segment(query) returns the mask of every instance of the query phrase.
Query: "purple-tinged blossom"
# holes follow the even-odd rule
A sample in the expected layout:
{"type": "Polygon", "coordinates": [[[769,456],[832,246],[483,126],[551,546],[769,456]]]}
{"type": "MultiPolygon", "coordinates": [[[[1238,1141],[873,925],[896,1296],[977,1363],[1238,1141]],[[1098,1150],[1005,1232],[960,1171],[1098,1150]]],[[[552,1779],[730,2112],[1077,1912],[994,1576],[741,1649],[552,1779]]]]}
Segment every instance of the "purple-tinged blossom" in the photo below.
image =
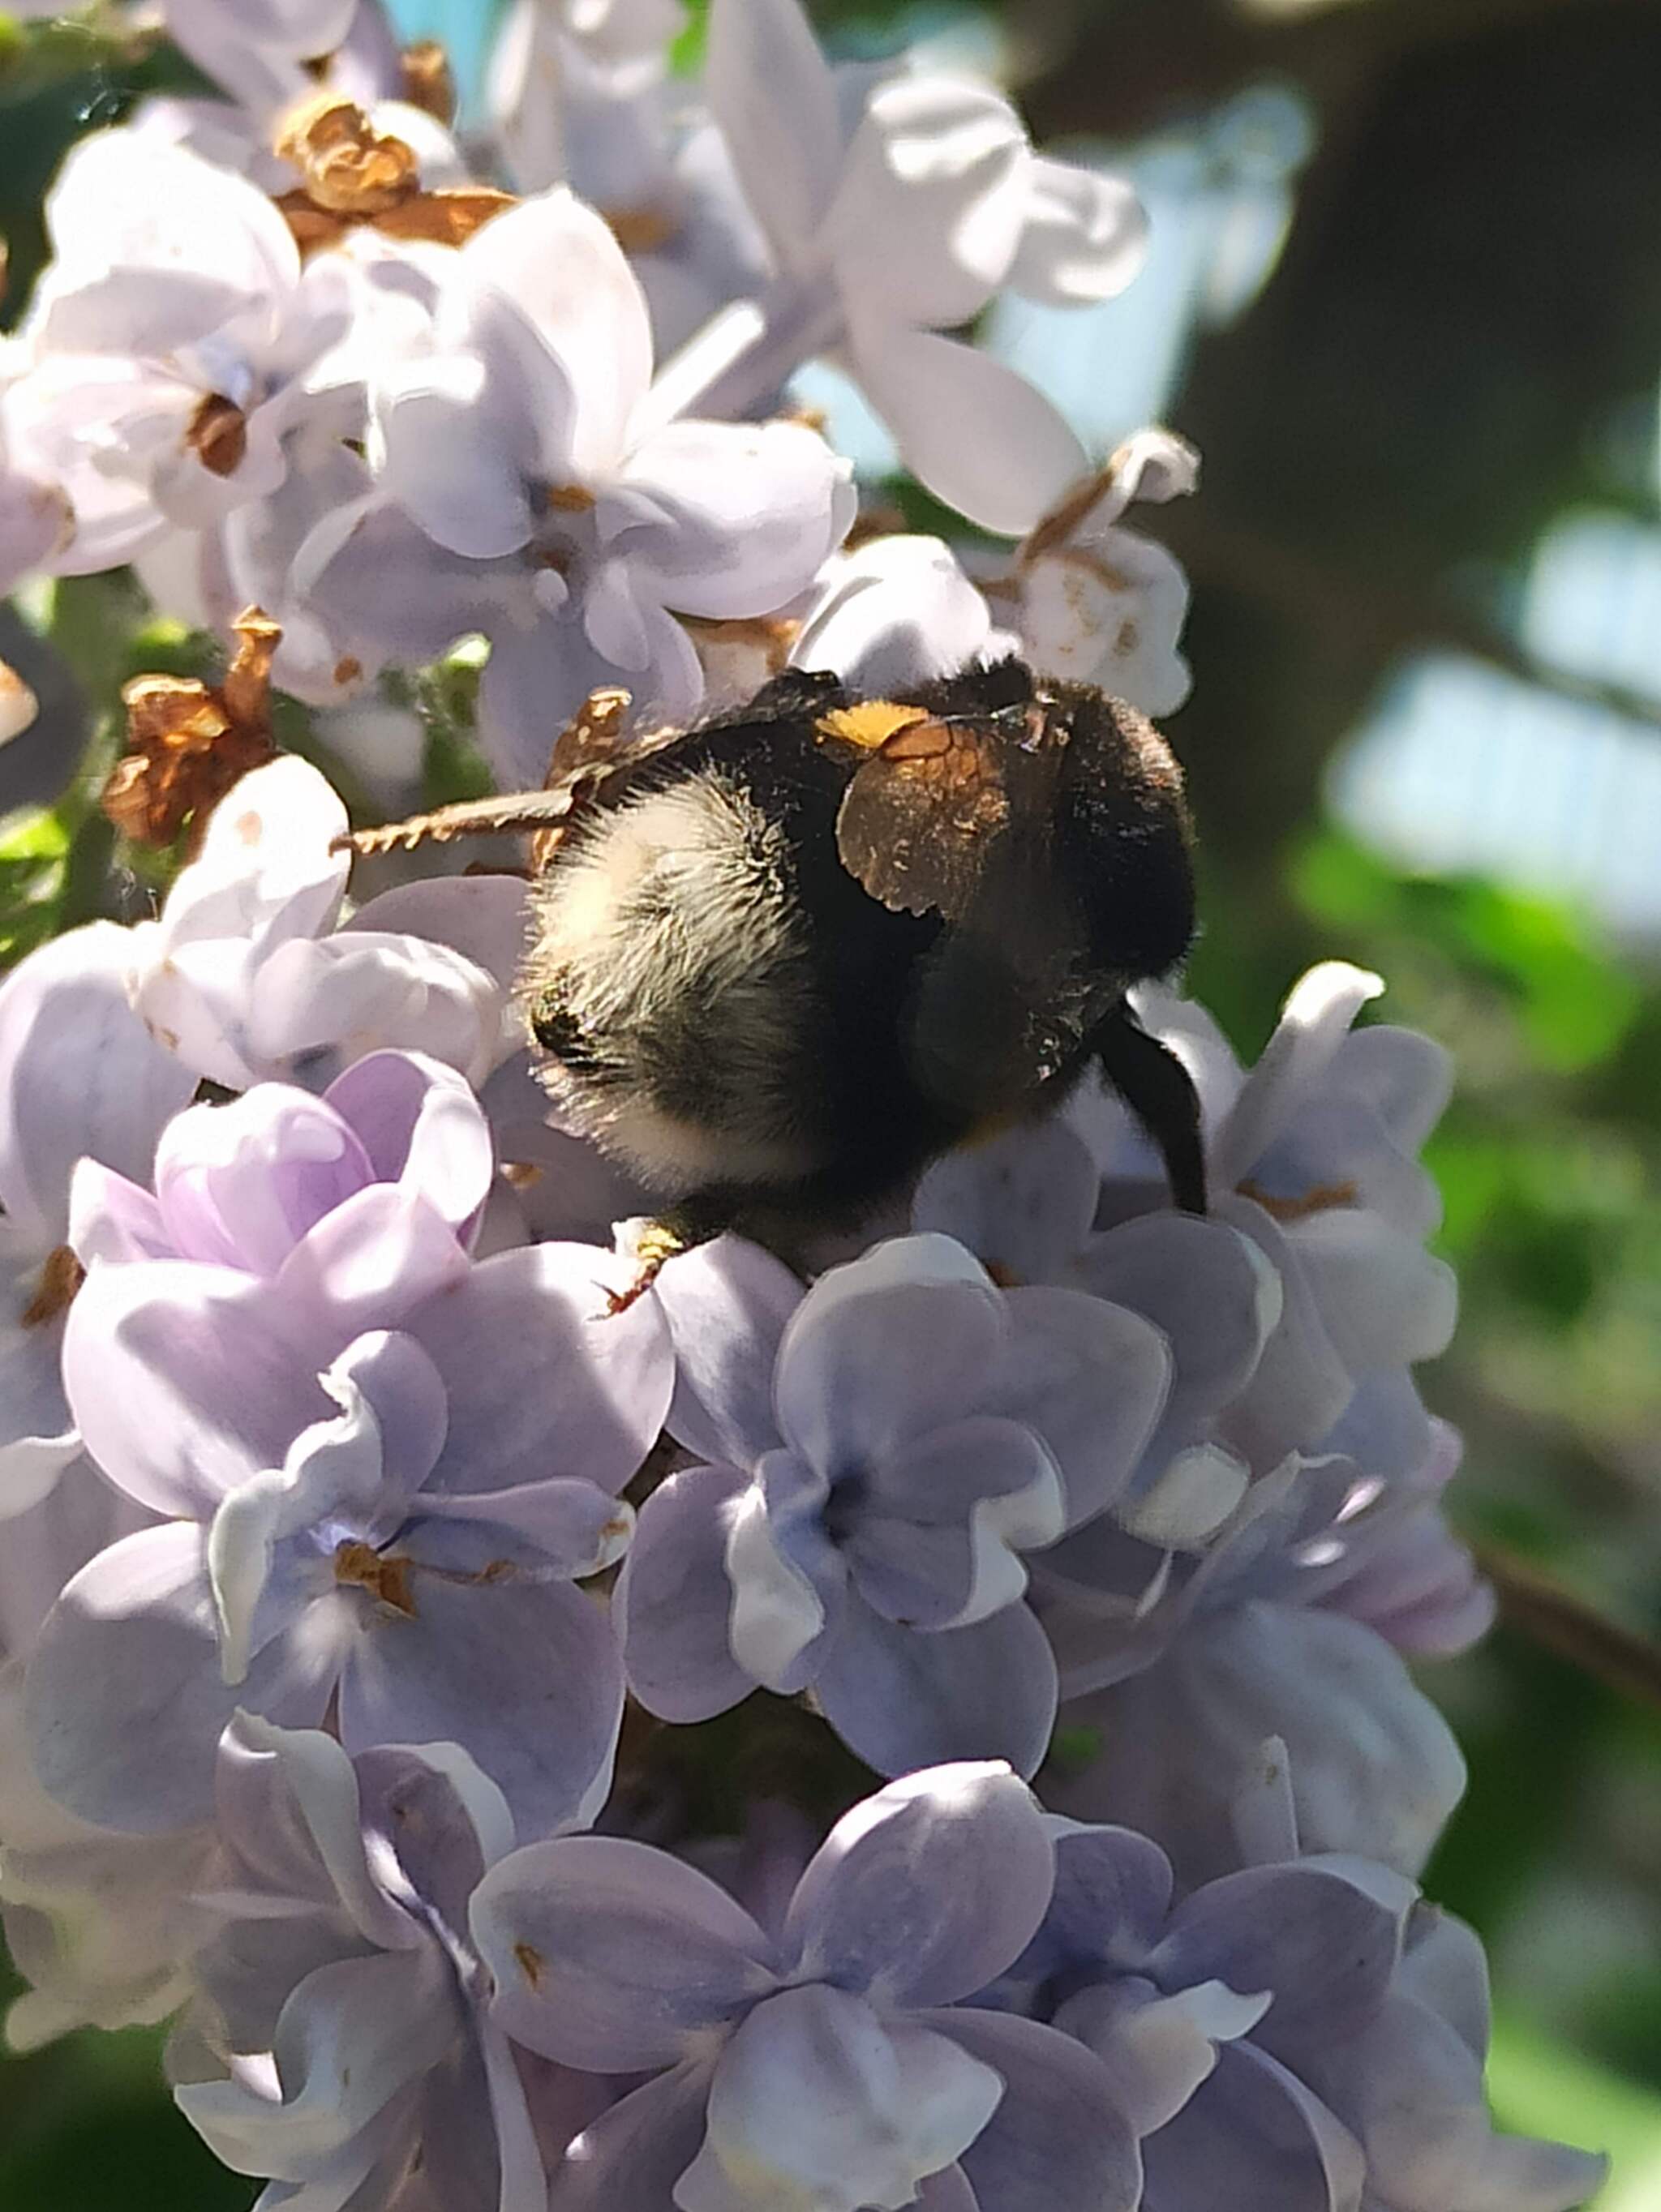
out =
{"type": "Polygon", "coordinates": [[[846,367],[896,434],[905,464],[937,495],[982,526],[1014,535],[1031,528],[1087,467],[1082,447],[1054,406],[1012,369],[940,333],[971,320],[1005,285],[1056,304],[1109,298],[1132,281],[1143,257],[1146,220],[1125,183],[1034,155],[1015,111],[993,89],[940,76],[897,74],[872,86],[869,71],[832,73],[796,0],[715,0],[709,19],[706,91],[751,212],[764,233],[775,273],[768,288],[715,319],[666,368],[660,404],[739,414],[765,400],[805,360],[824,354],[846,367]]]}
{"type": "Polygon", "coordinates": [[[94,923],[58,937],[27,957],[0,986],[0,1521],[37,1504],[80,1449],[59,1371],[64,1328],[82,1272],[69,1242],[70,1178],[78,1159],[92,1159],[117,1174],[147,1178],[159,1133],[196,1088],[193,1075],[151,1037],[128,1003],[128,934],[109,923],[94,923]]]}
{"type": "Polygon", "coordinates": [[[575,1838],[528,1846],[497,1863],[474,1893],[472,1929],[498,1985],[492,2016],[511,2039],[570,2067],[651,2075],[575,2139],[553,2178],[554,2212],[770,2212],[783,2203],[813,2212],[922,2203],[957,2212],[1049,2212],[1061,2205],[1131,2212],[1141,2185],[1135,2137],[1106,2070],[1052,2028],[962,2002],[1017,1957],[1043,1919],[1053,1879],[1053,1850],[1036,1803],[1005,1766],[950,1765],[893,1784],[845,1814],[804,1871],[776,1933],[770,1933],[703,1874],[644,1844],[609,1838],[575,1838]]]}
{"type": "Polygon", "coordinates": [[[1295,1461],[1255,1482],[1232,1521],[1201,1559],[1163,1553],[1105,1522],[1080,1532],[1044,1560],[1038,1604],[1060,1657],[1067,1720],[1099,1731],[1104,1751],[1080,1772],[1047,1777],[1047,1796],[1064,1811],[1121,1821],[1156,1838],[1190,1883],[1232,1864],[1234,1801],[1264,1739],[1278,1736],[1289,1747],[1298,1830],[1311,1850],[1359,1852],[1416,1876],[1464,1787],[1464,1765],[1446,1722],[1411,1680],[1388,1636],[1399,1620],[1407,1651],[1457,1649],[1487,1627],[1491,1603],[1436,1508],[1454,1455],[1445,1445],[1415,1482],[1380,1483],[1343,1460],[1295,1461]]]}
{"type": "Polygon", "coordinates": [[[315,1725],[335,1700],[345,1743],[459,1741],[474,1753],[532,1831],[588,1816],[605,1789],[624,1694],[620,1659],[604,1610],[572,1584],[617,1556],[630,1518],[615,1498],[658,1434],[672,1384],[667,1333],[650,1301],[613,1319],[605,1304],[627,1272],[596,1249],[541,1244],[473,1262],[467,1250],[494,1174],[488,1127],[465,1085],[438,1064],[383,1053],[356,1064],[321,1099],[277,1085],[179,1116],[158,1153],[155,1194],[88,1165],[76,1188],[72,1234],[88,1268],[64,1347],[64,1384],[92,1454],[112,1481],[170,1519],[105,1551],[72,1580],[47,1620],[29,1670],[29,1714],[40,1778],[70,1808],[114,1826],[145,1831],[198,1818],[205,1808],[218,1732],[237,1704],[289,1725],[315,1725]]]}
{"type": "Polygon", "coordinates": [[[632,1686],[648,1708],[673,1720],[704,1717],[735,1704],[757,1682],[786,1695],[810,1688],[831,1725],[868,1764],[891,1773],[969,1751],[994,1751],[1028,1773],[1043,1755],[1055,1714],[1056,1676],[1047,1639],[1025,1602],[1025,1554],[1108,1508],[1129,1477],[1164,1406],[1171,1364],[1163,1338],[1141,1316],[1078,1291],[1034,1286],[1001,1292],[970,1255],[942,1236],[894,1241],[822,1276],[804,1298],[787,1270],[753,1248],[728,1243],[672,1263],[659,1282],[679,1358],[670,1432],[705,1462],[671,1475],[648,1499],[618,1595],[632,1686]]]}
{"type": "Polygon", "coordinates": [[[351,2204],[356,2212],[400,2206],[413,2161],[445,2212],[545,2212],[547,2186],[514,2057],[488,2009],[489,1984],[467,1936],[468,1901],[486,1869],[512,1847],[513,1823],[501,1793],[454,1745],[368,1748],[354,1758],[322,1733],[278,1729],[243,1713],[228,1726],[219,1754],[215,1796],[225,1861],[205,1906],[222,1923],[192,1962],[203,1996],[195,2022],[197,2046],[219,2061],[214,2075],[198,2063],[174,2090],[179,2108],[228,2166],[274,2180],[260,2203],[351,2204]]]}
{"type": "Polygon", "coordinates": [[[1422,1902],[1410,1881],[1364,1856],[1301,1854],[1284,1744],[1260,1745],[1235,1805],[1238,1841],[1230,1869],[1183,1893],[1164,1853],[1132,1829],[1051,1821],[1057,1871],[1051,1907],[1038,1934],[996,1992],[1006,2002],[1077,2037],[1098,2055],[1122,2089],[1142,2142],[1147,2212],[1191,2212],[1197,2206],[1257,2203],[1303,2212],[1567,2212],[1597,2188],[1603,2161],[1555,2144],[1495,2136],[1482,2094],[1488,2002],[1481,1948],[1469,1929],[1422,1902]]]}
{"type": "Polygon", "coordinates": [[[408,887],[369,902],[338,928],[350,858],[330,848],[348,826],[344,807],[320,773],[297,757],[286,756],[243,777],[214,812],[198,857],[176,876],[156,921],[138,925],[128,935],[133,1002],[151,1032],[188,1067],[234,1090],[280,1077],[321,1088],[353,1061],[383,1048],[419,1050],[481,1080],[516,1038],[508,998],[521,924],[524,884],[508,878],[441,880],[408,887]]]}
{"type": "Polygon", "coordinates": [[[380,459],[376,495],[342,544],[326,532],[322,556],[304,560],[308,592],[344,625],[405,658],[429,659],[465,630],[483,629],[493,647],[480,689],[481,733],[502,774],[533,785],[545,774],[551,736],[596,686],[622,684],[644,714],[684,719],[703,691],[697,653],[677,616],[726,619],[768,614],[804,589],[845,532],[854,508],[845,465],[802,425],[644,421],[653,352],[644,298],[619,247],[599,216],[558,186],[484,225],[447,262],[428,349],[386,369],[375,399],[380,459]]]}
{"type": "Polygon", "coordinates": [[[146,1837],[120,1834],[80,1820],[45,1793],[33,1769],[23,1720],[23,1665],[15,1658],[0,1671],[0,1917],[9,1956],[28,1986],[12,2003],[5,2019],[5,2039],[15,2051],[29,2051],[79,2027],[119,2027],[161,2021],[178,2009],[190,1994],[186,1962],[205,1929],[193,1893],[210,1878],[216,1848],[210,1824],[146,1837]]]}

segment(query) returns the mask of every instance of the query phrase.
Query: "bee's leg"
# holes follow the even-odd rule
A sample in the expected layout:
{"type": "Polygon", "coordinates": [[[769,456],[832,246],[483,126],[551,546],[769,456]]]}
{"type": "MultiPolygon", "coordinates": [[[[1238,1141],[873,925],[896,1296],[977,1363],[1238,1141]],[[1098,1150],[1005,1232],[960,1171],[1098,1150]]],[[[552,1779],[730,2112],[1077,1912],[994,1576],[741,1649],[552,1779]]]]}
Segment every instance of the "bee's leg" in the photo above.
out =
{"type": "Polygon", "coordinates": [[[1104,1018],[1089,1036],[1088,1047],[1099,1059],[1106,1076],[1157,1146],[1162,1155],[1176,1204],[1183,1210],[1203,1215],[1207,1211],[1206,1173],[1199,1099],[1189,1072],[1173,1052],[1142,1029],[1128,1006],[1122,1003],[1104,1018]]]}
{"type": "Polygon", "coordinates": [[[630,1253],[636,1264],[636,1274],[624,1290],[607,1293],[608,1311],[612,1316],[628,1310],[650,1290],[666,1263],[681,1254],[716,1237],[733,1225],[737,1210],[731,1193],[721,1190],[695,1193],[657,1215],[636,1224],[630,1253]]]}

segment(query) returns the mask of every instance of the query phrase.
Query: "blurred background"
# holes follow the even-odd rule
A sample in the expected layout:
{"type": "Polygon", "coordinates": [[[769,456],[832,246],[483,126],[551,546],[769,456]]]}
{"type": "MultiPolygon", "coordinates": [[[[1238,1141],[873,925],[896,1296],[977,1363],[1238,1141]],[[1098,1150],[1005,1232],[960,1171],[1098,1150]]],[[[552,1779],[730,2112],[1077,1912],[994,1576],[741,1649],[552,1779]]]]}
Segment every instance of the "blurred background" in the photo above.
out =
{"type": "MultiPolygon", "coordinates": [[[[874,56],[922,40],[1013,86],[1037,140],[1132,173],[1153,218],[1149,268],[1120,301],[1062,315],[1009,300],[989,335],[1104,451],[1144,422],[1168,422],[1203,453],[1200,495],[1137,517],[1188,568],[1194,696],[1168,725],[1191,778],[1208,924],[1191,981],[1250,1058],[1292,980],[1314,958],[1341,954],[1386,975],[1385,1018],[1429,1030],[1458,1053],[1459,1092],[1427,1155],[1447,1201],[1439,1248],[1461,1272],[1463,1321],[1427,1394],[1467,1437],[1452,1516],[1502,1574],[1507,1618],[1475,1656],[1425,1673],[1468,1750],[1472,1780],[1426,1886],[1483,1933],[1496,1984],[1493,2094],[1502,2122],[1614,2153],[1605,2212],[1661,2212],[1661,1705],[1640,1644],[1661,1633],[1661,0],[1056,0],[902,7],[824,0],[812,11],[837,54],[874,56]]],[[[0,2063],[0,2212],[246,2205],[253,2187],[221,2172],[157,2097],[155,2038],[133,2031],[0,2063]]],[[[70,136],[168,76],[165,55],[125,69],[67,33],[46,53],[0,15],[0,230],[11,242],[15,314],[36,251],[39,195],[70,136]]],[[[441,36],[475,86],[493,14],[487,0],[405,0],[392,10],[409,34],[441,36]]],[[[812,392],[868,473],[887,469],[883,433],[827,380],[812,392]]],[[[79,672],[90,690],[118,679],[84,608],[79,672]]],[[[10,846],[9,869],[62,864],[10,846]]],[[[679,58],[697,65],[697,8],[679,58]]]]}

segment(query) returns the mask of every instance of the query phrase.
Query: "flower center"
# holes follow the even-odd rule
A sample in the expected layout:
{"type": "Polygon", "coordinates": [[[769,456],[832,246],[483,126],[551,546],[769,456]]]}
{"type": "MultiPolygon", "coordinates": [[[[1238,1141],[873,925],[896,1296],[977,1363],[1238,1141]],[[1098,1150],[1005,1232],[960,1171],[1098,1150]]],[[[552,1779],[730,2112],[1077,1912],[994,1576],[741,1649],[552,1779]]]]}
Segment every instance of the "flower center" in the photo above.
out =
{"type": "Polygon", "coordinates": [[[65,1311],[85,1279],[85,1269],[70,1248],[62,1243],[49,1253],[44,1261],[34,1292],[21,1316],[22,1326],[30,1329],[44,1325],[65,1311]]]}
{"type": "Polygon", "coordinates": [[[205,469],[221,478],[231,477],[242,461],[246,450],[246,422],[243,411],[228,396],[211,392],[202,399],[192,419],[185,441],[187,449],[195,453],[205,469]]]}
{"type": "Polygon", "coordinates": [[[362,1588],[392,1610],[406,1618],[416,1618],[417,1611],[411,1582],[415,1562],[405,1555],[380,1553],[362,1540],[343,1540],[336,1547],[333,1562],[337,1585],[362,1588]]]}

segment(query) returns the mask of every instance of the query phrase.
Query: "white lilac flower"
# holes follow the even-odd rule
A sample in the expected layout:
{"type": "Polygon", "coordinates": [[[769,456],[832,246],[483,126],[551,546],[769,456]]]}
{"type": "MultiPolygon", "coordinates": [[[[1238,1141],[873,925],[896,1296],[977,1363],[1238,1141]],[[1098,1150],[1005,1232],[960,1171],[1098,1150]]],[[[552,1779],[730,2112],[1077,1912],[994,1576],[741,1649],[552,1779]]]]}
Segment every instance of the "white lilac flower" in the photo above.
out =
{"type": "Polygon", "coordinates": [[[1018,548],[1007,572],[983,581],[999,621],[1018,632],[1025,656],[1050,677],[1094,684],[1155,717],[1180,708],[1190,689],[1190,671],[1177,648],[1189,602],[1188,579],[1166,548],[1122,526],[1122,516],[1134,501],[1165,501],[1196,489],[1199,456],[1185,442],[1160,429],[1140,431],[1116,451],[1100,474],[1072,489],[1018,548]]]}
{"type": "Polygon", "coordinates": [[[1254,1769],[1258,1745],[1272,1735],[1288,1745],[1299,1829],[1310,1850],[1358,1852],[1417,1875],[1464,1787],[1464,1764],[1445,1720],[1410,1678],[1393,1638],[1409,1656],[1461,1650],[1489,1625],[1492,1601],[1439,1514],[1439,1492],[1457,1457],[1445,1443],[1416,1480],[1381,1485],[1342,1460],[1296,1461],[1257,1481],[1214,1545],[1200,1559],[1162,1552],[1105,1522],[1080,1532],[1045,1561],[1036,1601],[1060,1657],[1066,1719],[1099,1733],[1104,1752],[1080,1771],[1056,1771],[1047,1784],[1051,1802],[1085,1817],[1120,1820],[1156,1838],[1189,1882],[1207,1879],[1232,1863],[1234,1799],[1254,1769]]]}
{"type": "Polygon", "coordinates": [[[1161,1334],[1141,1316],[1076,1291],[1033,1286],[1002,1293],[970,1255],[945,1237],[894,1241],[822,1276],[805,1298],[781,1264],[733,1242],[672,1263],[659,1281],[679,1363],[670,1431],[704,1462],[671,1475],[648,1498],[617,1597],[632,1687],[648,1708],[675,1720],[703,1717],[738,1702],[756,1682],[788,1695],[810,1686],[832,1726],[867,1763],[890,1773],[982,1747],[1029,1773],[1043,1753],[1055,1714],[1056,1679],[1048,1640],[1025,1601],[1026,1553],[1105,1510],[1128,1480],[1164,1405],[1171,1361],[1161,1334]]]}
{"type": "Polygon", "coordinates": [[[489,1984],[467,1935],[468,1901],[486,1870],[512,1847],[513,1821],[501,1792],[454,1745],[367,1749],[352,1758],[327,1735],[274,1727],[243,1712],[228,1727],[219,1753],[215,1799],[224,1863],[210,1906],[220,1924],[192,1963],[202,1994],[195,2040],[219,2066],[193,2066],[174,2091],[180,2109],[226,2165],[243,2174],[277,2177],[265,2202],[350,2203],[356,2212],[402,2204],[412,2162],[447,2212],[545,2212],[547,2185],[514,2059],[489,2011],[489,1984]]]}
{"type": "Polygon", "coordinates": [[[1050,402],[1003,363],[940,334],[970,321],[1006,283],[1045,301],[1079,302],[1108,298],[1129,282],[1141,262],[1146,224],[1135,195],[1124,182],[1035,155],[1013,108],[993,89],[941,76],[900,74],[873,84],[868,70],[834,74],[821,55],[797,0],[714,0],[709,17],[706,92],[753,215],[765,234],[775,274],[761,296],[721,316],[667,369],[660,405],[739,414],[764,401],[804,360],[826,355],[849,369],[894,432],[907,465],[937,495],[983,526],[1015,535],[1030,529],[1086,468],[1080,444],[1050,402]]]}
{"type": "Polygon", "coordinates": [[[237,783],[213,814],[198,856],[175,877],[158,918],[125,933],[133,1005],[152,1033],[189,1068],[234,1090],[275,1078],[321,1088],[352,1061],[385,1047],[420,1050],[480,1080],[518,1039],[508,1003],[522,927],[523,884],[509,877],[447,878],[406,886],[368,902],[338,927],[350,856],[331,847],[349,826],[344,805],[319,771],[289,756],[253,771],[237,783]]]}
{"type": "Polygon", "coordinates": [[[56,565],[76,574],[119,564],[173,527],[207,529],[238,507],[275,493],[286,475],[285,437],[321,394],[362,380],[350,343],[361,284],[349,259],[320,255],[306,267],[279,210],[252,184],[180,149],[128,130],[96,132],[70,152],[46,200],[54,258],[41,278],[23,335],[28,365],[7,395],[12,432],[24,463],[60,484],[76,514],[75,536],[56,565]]]}
{"type": "Polygon", "coordinates": [[[497,1780],[531,1832],[577,1817],[604,1793],[623,1702],[621,1662],[604,1613],[572,1584],[616,1557],[631,1517],[615,1498],[657,1435],[671,1388],[667,1334],[650,1303],[609,1318],[606,1300],[628,1274],[600,1250],[551,1244],[470,1257],[495,1165],[484,1118],[460,1078],[436,1063],[386,1052],[355,1063],[322,1099],[277,1085],[177,1117],[157,1155],[155,1194],[88,1163],[76,1184],[72,1237],[88,1270],[64,1340],[64,1383],[90,1455],[119,1487],[171,1519],[106,1550],[71,1580],[41,1630],[27,1682],[33,1754],[42,1783],[73,1812],[136,1832],[182,1824],[205,1812],[218,1734],[238,1704],[287,1724],[316,1725],[333,1703],[349,1749],[388,1741],[459,1741],[497,1780]]]}
{"type": "Polygon", "coordinates": [[[78,1158],[91,1158],[117,1173],[147,1178],[159,1134],[195,1090],[194,1075],[151,1037],[128,1003],[128,933],[109,923],[94,923],[55,939],[24,959],[0,987],[0,1520],[36,1505],[80,1449],[59,1372],[66,1316],[80,1281],[81,1268],[69,1246],[70,1177],[78,1158]]]}
{"type": "Polygon", "coordinates": [[[1043,1918],[1054,1876],[1051,1845],[1037,1805],[1005,1766],[945,1765],[892,1784],[845,1814],[800,1876],[776,1935],[770,1933],[705,1875],[664,1853],[623,1838],[578,1837],[530,1845],[496,1863],[473,1893],[473,1939],[497,1979],[494,2018],[512,2039],[569,2067],[650,2076],[576,2138],[551,2179],[554,2212],[770,2212],[785,2203],[825,2212],[922,2203],[952,2212],[1130,2211],[1141,2192],[1136,2144],[1110,2073],[1050,2027],[963,2002],[1019,1954],[1043,1918]]]}
{"type": "Polygon", "coordinates": [[[557,730],[596,686],[622,684],[643,715],[685,718],[703,690],[697,653],[677,616],[727,619],[767,614],[802,591],[843,535],[853,512],[845,466],[813,433],[796,423],[731,424],[679,420],[643,428],[652,350],[645,302],[621,251],[599,216],[557,187],[484,225],[448,260],[426,354],[391,366],[375,398],[380,456],[376,495],[345,538],[326,524],[318,547],[301,555],[304,594],[343,630],[406,659],[430,659],[464,631],[483,630],[492,647],[480,689],[481,732],[500,772],[524,784],[540,781],[557,730]]]}

